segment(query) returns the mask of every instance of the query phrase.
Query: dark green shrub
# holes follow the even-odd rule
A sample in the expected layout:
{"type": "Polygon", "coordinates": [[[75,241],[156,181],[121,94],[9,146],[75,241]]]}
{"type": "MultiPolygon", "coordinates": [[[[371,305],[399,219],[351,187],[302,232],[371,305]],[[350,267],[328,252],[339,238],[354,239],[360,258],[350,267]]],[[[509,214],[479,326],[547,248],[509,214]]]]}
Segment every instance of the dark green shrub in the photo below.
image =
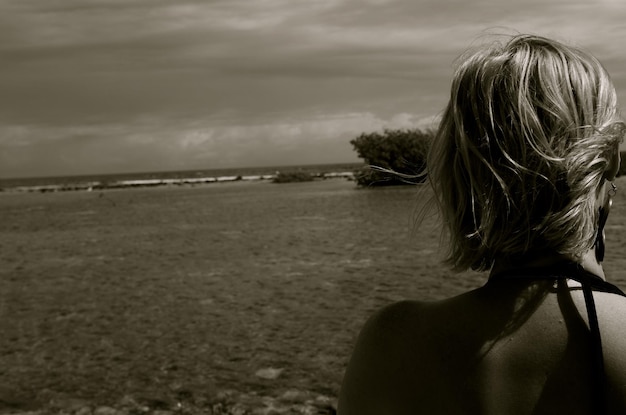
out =
{"type": "Polygon", "coordinates": [[[426,176],[416,177],[425,169],[427,153],[435,133],[433,130],[408,129],[402,130],[394,130],[386,129],[381,133],[377,132],[371,133],[363,133],[355,139],[350,141],[360,158],[364,159],[365,163],[370,166],[355,172],[355,179],[358,185],[365,186],[409,184],[423,182],[426,176]],[[398,174],[384,171],[389,170],[398,174]]]}
{"type": "Polygon", "coordinates": [[[291,172],[278,172],[274,178],[272,182],[277,183],[302,182],[313,181],[314,177],[311,173],[303,171],[293,171],[291,172]]]}

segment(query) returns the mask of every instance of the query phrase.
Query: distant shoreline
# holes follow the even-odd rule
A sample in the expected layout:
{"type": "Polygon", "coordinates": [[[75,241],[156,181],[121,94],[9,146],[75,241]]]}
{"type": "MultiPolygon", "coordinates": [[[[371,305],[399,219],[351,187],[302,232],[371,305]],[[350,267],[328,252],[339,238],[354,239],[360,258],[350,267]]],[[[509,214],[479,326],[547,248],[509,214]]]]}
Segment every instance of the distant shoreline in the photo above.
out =
{"type": "MultiPolygon", "coordinates": [[[[9,187],[0,189],[0,191],[9,192],[37,192],[41,193],[56,192],[79,191],[92,191],[112,189],[138,188],[168,186],[190,186],[207,184],[244,181],[245,182],[253,182],[272,181],[276,178],[277,174],[267,174],[265,175],[250,175],[197,177],[154,179],[121,180],[112,182],[104,181],[83,182],[73,183],[9,187]]],[[[354,180],[354,173],[350,171],[334,172],[312,174],[313,180],[323,180],[341,178],[349,180],[354,180]]]]}
{"type": "Polygon", "coordinates": [[[161,172],[129,173],[98,175],[12,179],[0,179],[0,192],[38,192],[89,191],[109,189],[119,189],[145,187],[202,185],[206,184],[245,181],[273,181],[279,173],[300,172],[310,173],[313,179],[320,180],[335,178],[344,178],[352,180],[354,176],[353,172],[363,166],[363,163],[337,163],[339,164],[240,168],[161,172]]]}

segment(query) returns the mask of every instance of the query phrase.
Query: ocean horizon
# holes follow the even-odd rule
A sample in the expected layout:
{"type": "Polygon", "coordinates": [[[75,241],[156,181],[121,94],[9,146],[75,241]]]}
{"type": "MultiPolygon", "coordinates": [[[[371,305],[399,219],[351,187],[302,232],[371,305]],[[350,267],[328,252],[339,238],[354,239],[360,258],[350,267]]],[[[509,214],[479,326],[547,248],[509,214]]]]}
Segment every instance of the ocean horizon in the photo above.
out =
{"type": "Polygon", "coordinates": [[[174,180],[247,176],[260,176],[271,175],[281,172],[303,171],[316,174],[351,171],[363,166],[364,162],[299,165],[251,167],[221,168],[217,169],[200,169],[173,171],[163,171],[128,173],[97,174],[62,176],[13,178],[0,178],[0,189],[25,188],[45,186],[83,186],[89,183],[111,183],[133,181],[156,180],[174,180]]]}

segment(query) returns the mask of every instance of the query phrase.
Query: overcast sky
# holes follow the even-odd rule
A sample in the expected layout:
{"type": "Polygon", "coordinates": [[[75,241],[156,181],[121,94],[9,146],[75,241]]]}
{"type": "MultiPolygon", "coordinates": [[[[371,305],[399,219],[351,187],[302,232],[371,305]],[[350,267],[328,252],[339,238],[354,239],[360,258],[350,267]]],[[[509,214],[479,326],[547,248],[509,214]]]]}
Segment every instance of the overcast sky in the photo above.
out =
{"type": "Polygon", "coordinates": [[[550,36],[580,46],[599,57],[612,74],[622,102],[626,101],[626,2],[603,0],[565,1],[375,0],[0,0],[0,177],[85,174],[346,162],[358,161],[348,141],[360,133],[390,128],[424,126],[439,114],[446,101],[454,59],[484,33],[520,31],[550,36]]]}

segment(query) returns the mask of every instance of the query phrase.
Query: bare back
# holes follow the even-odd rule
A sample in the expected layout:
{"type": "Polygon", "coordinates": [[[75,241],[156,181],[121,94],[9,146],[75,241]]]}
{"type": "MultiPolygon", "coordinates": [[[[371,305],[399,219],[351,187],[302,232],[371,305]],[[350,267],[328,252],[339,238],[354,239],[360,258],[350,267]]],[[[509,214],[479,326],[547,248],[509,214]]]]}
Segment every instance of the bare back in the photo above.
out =
{"type": "MultiPolygon", "coordinates": [[[[594,378],[591,355],[592,344],[583,295],[573,282],[562,281],[500,281],[451,299],[433,303],[403,302],[387,307],[372,318],[363,329],[346,374],[340,398],[339,411],[340,415],[363,414],[566,414],[594,414],[591,389],[594,378]]],[[[626,299],[614,294],[596,292],[594,296],[601,329],[607,378],[607,399],[611,413],[626,413],[626,299]]]]}

